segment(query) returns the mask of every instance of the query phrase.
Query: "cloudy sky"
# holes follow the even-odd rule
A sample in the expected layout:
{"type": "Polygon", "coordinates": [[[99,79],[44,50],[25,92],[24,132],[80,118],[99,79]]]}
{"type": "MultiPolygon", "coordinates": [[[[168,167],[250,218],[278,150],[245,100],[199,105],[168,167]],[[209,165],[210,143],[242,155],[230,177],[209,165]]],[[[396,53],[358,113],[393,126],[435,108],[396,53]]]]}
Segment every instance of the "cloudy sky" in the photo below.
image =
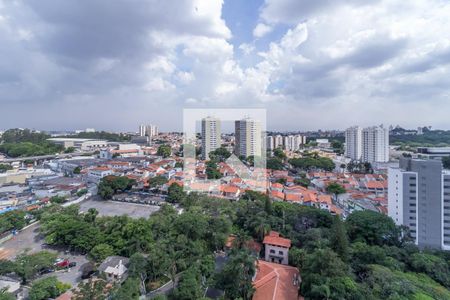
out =
{"type": "Polygon", "coordinates": [[[323,128],[342,128],[354,124],[400,124],[407,127],[430,125],[440,128],[450,128],[450,1],[446,0],[133,0],[0,0],[0,128],[25,127],[44,129],[71,129],[91,127],[109,130],[135,130],[139,123],[157,123],[164,130],[180,130],[183,108],[267,108],[268,128],[280,130],[305,130],[323,128]]]}

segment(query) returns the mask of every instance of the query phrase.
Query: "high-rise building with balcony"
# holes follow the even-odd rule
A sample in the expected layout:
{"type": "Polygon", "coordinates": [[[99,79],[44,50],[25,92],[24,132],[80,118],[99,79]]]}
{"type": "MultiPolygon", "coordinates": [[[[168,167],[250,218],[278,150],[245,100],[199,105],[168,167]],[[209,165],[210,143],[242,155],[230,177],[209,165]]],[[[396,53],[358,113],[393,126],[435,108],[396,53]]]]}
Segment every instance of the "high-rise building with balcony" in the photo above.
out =
{"type": "Polygon", "coordinates": [[[215,150],[221,146],[221,123],[219,119],[212,117],[207,117],[202,119],[201,123],[202,139],[202,159],[207,160],[209,159],[209,153],[215,150]]]}
{"type": "Polygon", "coordinates": [[[243,118],[245,119],[235,121],[235,146],[234,153],[238,156],[248,157],[249,156],[262,156],[262,139],[261,124],[259,121],[248,118],[243,118]]]}
{"type": "Polygon", "coordinates": [[[381,126],[374,126],[372,127],[368,127],[363,129],[362,134],[362,161],[366,162],[375,163],[381,162],[381,163],[389,161],[389,133],[388,129],[381,126]]]}
{"type": "Polygon", "coordinates": [[[345,156],[353,160],[361,160],[362,154],[362,131],[361,127],[357,126],[353,126],[353,127],[348,128],[345,133],[345,141],[346,145],[345,152],[345,156]]]}
{"type": "Polygon", "coordinates": [[[353,160],[374,163],[383,163],[389,161],[389,133],[388,129],[381,126],[376,126],[368,127],[363,129],[358,126],[354,126],[347,129],[345,133],[345,140],[346,144],[345,149],[345,156],[353,160]]]}

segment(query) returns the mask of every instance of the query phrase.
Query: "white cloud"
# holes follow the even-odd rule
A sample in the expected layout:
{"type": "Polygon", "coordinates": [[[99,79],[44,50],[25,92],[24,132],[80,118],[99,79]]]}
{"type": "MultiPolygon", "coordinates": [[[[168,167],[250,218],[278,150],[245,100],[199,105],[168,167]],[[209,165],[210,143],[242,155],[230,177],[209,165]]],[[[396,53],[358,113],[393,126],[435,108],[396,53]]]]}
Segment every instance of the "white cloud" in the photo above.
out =
{"type": "Polygon", "coordinates": [[[256,28],[246,28],[256,39],[248,42],[239,37],[234,39],[222,16],[223,0],[158,1],[154,0],[133,2],[118,0],[113,4],[98,0],[88,2],[43,0],[38,3],[30,0],[14,1],[0,0],[0,56],[9,58],[0,60],[0,106],[13,113],[4,116],[0,127],[38,127],[42,124],[65,126],[70,118],[64,111],[83,112],[77,105],[84,107],[86,122],[100,122],[96,113],[108,107],[108,117],[104,121],[104,128],[133,124],[137,119],[154,118],[174,127],[177,118],[160,117],[164,112],[171,113],[183,106],[261,106],[269,108],[269,120],[275,120],[271,126],[281,129],[310,129],[320,127],[347,126],[346,122],[425,124],[449,124],[445,112],[450,110],[449,88],[450,84],[450,42],[448,38],[450,3],[434,0],[413,0],[406,2],[395,0],[267,0],[261,9],[256,28]],[[278,39],[267,41],[267,37],[278,35],[282,28],[288,28],[278,39]],[[135,117],[122,121],[124,110],[135,117]],[[244,42],[234,47],[235,40],[244,42]],[[438,104],[439,112],[431,113],[438,104]]]}
{"type": "Polygon", "coordinates": [[[256,48],[252,45],[247,43],[244,43],[240,45],[239,48],[245,55],[250,55],[255,49],[256,48]]]}
{"type": "Polygon", "coordinates": [[[253,32],[253,36],[257,38],[260,38],[271,32],[273,29],[272,27],[263,23],[258,23],[256,27],[254,28],[253,32]]]}

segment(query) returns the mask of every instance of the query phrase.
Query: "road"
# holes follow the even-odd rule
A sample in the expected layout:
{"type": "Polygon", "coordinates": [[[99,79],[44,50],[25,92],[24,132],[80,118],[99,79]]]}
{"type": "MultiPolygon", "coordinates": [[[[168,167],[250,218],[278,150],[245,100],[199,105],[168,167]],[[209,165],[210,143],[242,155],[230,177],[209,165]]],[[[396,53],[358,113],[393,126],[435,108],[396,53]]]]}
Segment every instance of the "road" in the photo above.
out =
{"type": "Polygon", "coordinates": [[[0,258],[13,260],[21,253],[27,250],[31,253],[34,253],[43,250],[57,253],[59,257],[68,259],[77,263],[76,267],[69,269],[47,274],[39,278],[43,278],[51,276],[55,276],[62,282],[68,283],[72,286],[76,286],[81,279],[80,267],[88,261],[83,255],[79,255],[66,253],[62,250],[58,250],[43,246],[44,242],[43,238],[39,233],[39,223],[36,223],[20,232],[13,238],[0,245],[0,258]]]}
{"type": "MultiPolygon", "coordinates": [[[[13,260],[21,253],[27,250],[31,253],[45,250],[58,253],[58,257],[65,258],[77,263],[76,267],[69,269],[43,275],[40,278],[52,276],[56,276],[60,281],[71,284],[71,286],[76,286],[81,279],[80,267],[88,261],[85,256],[72,253],[67,253],[63,250],[58,249],[51,247],[45,246],[43,237],[39,234],[39,223],[36,223],[19,232],[16,236],[0,245],[0,259],[8,259],[13,260]]],[[[148,217],[153,213],[160,209],[156,206],[100,200],[96,197],[90,197],[92,198],[80,203],[80,211],[86,211],[90,208],[96,208],[99,212],[99,216],[106,216],[127,215],[133,218],[148,217]]]]}

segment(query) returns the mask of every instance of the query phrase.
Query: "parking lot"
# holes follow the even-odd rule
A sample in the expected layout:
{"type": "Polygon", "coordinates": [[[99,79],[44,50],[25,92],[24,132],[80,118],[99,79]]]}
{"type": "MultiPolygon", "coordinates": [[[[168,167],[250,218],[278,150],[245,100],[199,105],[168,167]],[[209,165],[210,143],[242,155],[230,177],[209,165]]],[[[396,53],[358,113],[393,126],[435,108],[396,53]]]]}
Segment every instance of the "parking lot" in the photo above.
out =
{"type": "Polygon", "coordinates": [[[62,250],[60,251],[53,248],[46,247],[44,243],[43,237],[39,235],[39,222],[18,233],[16,236],[0,245],[0,256],[4,259],[15,259],[16,256],[27,250],[31,253],[34,253],[43,250],[58,253],[58,257],[67,259],[71,262],[76,262],[76,266],[72,268],[46,274],[40,277],[40,278],[52,276],[56,276],[62,282],[68,283],[72,286],[75,286],[80,280],[81,276],[80,267],[87,262],[86,256],[66,253],[62,250]]]}
{"type": "Polygon", "coordinates": [[[96,197],[92,197],[92,198],[81,203],[80,204],[80,212],[86,212],[90,208],[94,208],[98,211],[100,216],[114,216],[127,215],[133,218],[147,218],[153,213],[159,210],[160,207],[155,205],[148,205],[132,203],[100,200],[96,197]]]}
{"type": "MultiPolygon", "coordinates": [[[[71,262],[77,262],[75,267],[46,274],[39,278],[55,276],[61,281],[76,286],[81,279],[80,267],[89,260],[84,256],[71,253],[66,253],[64,249],[60,250],[45,245],[43,237],[39,233],[39,223],[37,223],[19,232],[16,236],[0,245],[0,259],[15,259],[15,257],[26,250],[32,253],[45,250],[58,253],[58,257],[67,259],[71,262]]],[[[147,205],[131,203],[99,200],[96,196],[80,203],[80,211],[85,212],[90,208],[94,208],[98,210],[100,216],[106,216],[127,215],[133,218],[148,217],[153,213],[159,210],[160,207],[155,205],[147,205]]]]}

